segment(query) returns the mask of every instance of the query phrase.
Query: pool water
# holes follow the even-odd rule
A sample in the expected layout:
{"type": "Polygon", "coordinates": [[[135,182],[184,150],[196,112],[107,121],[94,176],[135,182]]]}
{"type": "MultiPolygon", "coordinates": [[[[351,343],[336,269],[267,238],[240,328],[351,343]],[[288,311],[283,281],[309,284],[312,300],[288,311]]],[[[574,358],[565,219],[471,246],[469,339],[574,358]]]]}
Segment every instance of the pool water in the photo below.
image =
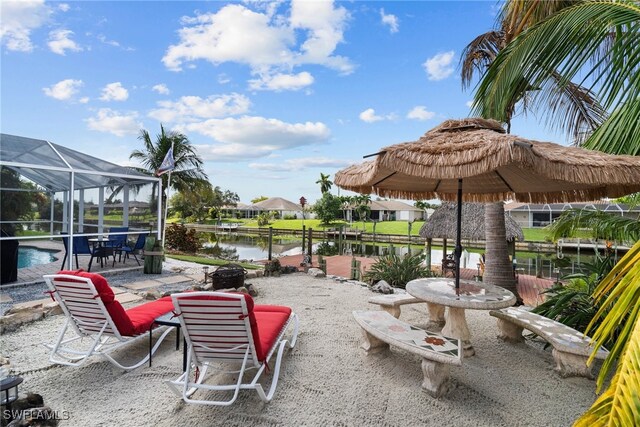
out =
{"type": "Polygon", "coordinates": [[[18,247],[18,268],[22,268],[31,267],[37,265],[50,263],[58,259],[53,255],[56,251],[45,250],[33,247],[28,247],[18,247]]]}

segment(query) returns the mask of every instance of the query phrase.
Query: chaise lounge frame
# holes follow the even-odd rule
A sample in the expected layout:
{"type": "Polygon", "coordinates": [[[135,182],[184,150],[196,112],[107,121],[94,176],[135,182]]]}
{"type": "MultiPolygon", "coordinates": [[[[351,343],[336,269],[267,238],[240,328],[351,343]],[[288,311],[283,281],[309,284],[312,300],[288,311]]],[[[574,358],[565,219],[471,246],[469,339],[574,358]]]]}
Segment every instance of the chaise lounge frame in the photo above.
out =
{"type": "Polygon", "coordinates": [[[57,301],[66,317],[66,321],[60,331],[54,344],[43,344],[51,350],[49,359],[52,363],[76,367],[80,366],[86,362],[90,356],[100,356],[119,368],[125,370],[132,370],[144,364],[158,348],[164,339],[172,331],[166,326],[158,327],[156,331],[163,331],[160,337],[149,353],[141,360],[133,365],[125,366],[113,358],[110,353],[147,337],[146,332],[135,336],[125,336],[121,335],[93,283],[90,278],[81,277],[73,275],[58,274],[54,275],[45,275],[44,278],[50,290],[48,293],[57,301]],[[88,345],[71,348],[70,344],[83,341],[88,338],[88,345]],[[65,339],[68,334],[72,335],[65,339]]]}
{"type": "Polygon", "coordinates": [[[173,300],[188,348],[187,370],[175,380],[165,381],[176,395],[188,403],[207,405],[228,406],[235,402],[240,390],[255,390],[263,402],[271,401],[277,387],[281,363],[285,347],[293,348],[296,343],[299,325],[297,315],[292,311],[269,350],[264,361],[258,360],[249,317],[249,312],[244,294],[217,292],[191,292],[171,295],[173,300]],[[208,369],[213,361],[219,366],[218,373],[237,374],[237,382],[229,384],[204,384],[208,369]],[[220,391],[234,391],[230,400],[214,400],[192,399],[191,397],[197,390],[220,391]],[[273,370],[271,384],[267,392],[258,381],[264,372],[270,370],[268,363],[275,352],[276,362],[273,370]],[[217,347],[204,345],[201,341],[203,337],[225,338],[226,342],[216,343],[217,347]],[[251,381],[243,382],[245,373],[255,369],[256,371],[251,381]],[[290,341],[284,339],[285,332],[293,325],[293,333],[290,341]],[[199,297],[216,297],[224,300],[198,300],[199,297]],[[219,321],[211,322],[210,317],[213,313],[219,321]],[[192,374],[195,374],[195,381],[190,380],[192,374]],[[207,352],[215,356],[207,357],[207,352]],[[224,365],[230,365],[228,370],[224,365]]]}

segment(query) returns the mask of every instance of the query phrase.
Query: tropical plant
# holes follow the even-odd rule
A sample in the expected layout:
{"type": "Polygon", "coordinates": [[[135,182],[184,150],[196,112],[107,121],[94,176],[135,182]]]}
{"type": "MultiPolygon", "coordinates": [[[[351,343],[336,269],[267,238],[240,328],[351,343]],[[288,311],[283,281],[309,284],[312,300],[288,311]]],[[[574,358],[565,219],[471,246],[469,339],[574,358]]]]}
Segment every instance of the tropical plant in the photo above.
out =
{"type": "Polygon", "coordinates": [[[322,224],[327,225],[334,221],[340,216],[341,210],[341,200],[337,197],[333,196],[330,192],[325,192],[322,196],[316,203],[313,208],[314,212],[315,212],[318,219],[320,219],[322,224]]]}
{"type": "Polygon", "coordinates": [[[419,278],[428,277],[432,276],[429,268],[422,264],[423,258],[419,255],[407,255],[401,256],[394,254],[387,254],[379,257],[377,261],[367,270],[364,276],[364,280],[372,284],[377,282],[383,280],[393,287],[404,288],[409,281],[419,278]]]}
{"type": "MultiPolygon", "coordinates": [[[[616,154],[640,155],[640,34],[637,29],[640,18],[640,4],[631,0],[615,1],[585,1],[561,11],[523,33],[498,54],[480,84],[474,98],[475,110],[488,117],[506,118],[514,96],[522,91],[523,83],[541,89],[538,101],[552,95],[547,84],[551,71],[561,75],[561,83],[566,84],[578,76],[586,76],[602,103],[603,108],[612,113],[583,143],[584,147],[616,154]]],[[[580,426],[603,425],[639,425],[640,401],[637,392],[640,388],[638,372],[640,356],[640,242],[637,242],[594,291],[595,301],[604,300],[596,317],[605,316],[605,307],[610,310],[592,336],[597,347],[607,341],[618,327],[622,331],[601,370],[598,379],[598,392],[603,385],[606,377],[617,363],[617,368],[608,388],[575,424],[580,426]]],[[[557,114],[557,110],[541,111],[551,117],[557,114]]]]}
{"type": "MultiPolygon", "coordinates": [[[[161,124],[161,132],[157,135],[154,142],[147,130],[141,130],[138,138],[143,144],[143,150],[134,150],[130,155],[130,159],[137,160],[142,166],[135,169],[139,172],[149,175],[155,175],[172,145],[175,166],[171,174],[171,185],[177,192],[188,193],[195,187],[200,188],[204,185],[209,184],[207,176],[203,169],[203,161],[197,154],[195,149],[185,135],[174,131],[166,132],[161,124]]],[[[162,185],[163,205],[165,201],[169,174],[162,174],[162,185]]],[[[153,183],[152,195],[157,194],[157,184],[153,183]]],[[[114,197],[120,191],[116,188],[110,197],[114,197]]]]}
{"type": "Polygon", "coordinates": [[[575,427],[640,425],[640,397],[638,393],[640,389],[640,318],[640,241],[638,241],[614,267],[610,273],[600,282],[594,293],[594,301],[601,306],[586,331],[591,336],[595,343],[594,349],[588,363],[592,363],[597,349],[617,336],[610,350],[610,354],[605,360],[597,378],[597,392],[600,392],[611,371],[616,369],[608,387],[596,400],[589,410],[575,422],[575,427]]]}
{"type": "MultiPolygon", "coordinates": [[[[505,123],[509,134],[511,129],[511,120],[519,106],[525,111],[539,107],[544,108],[553,113],[547,123],[552,127],[567,132],[577,141],[596,128],[606,117],[606,111],[588,89],[570,81],[565,81],[561,75],[551,68],[543,84],[532,84],[525,79],[520,80],[516,90],[511,93],[511,97],[501,105],[502,109],[499,114],[494,111],[481,111],[482,117],[499,119],[505,123]],[[542,105],[538,105],[535,101],[539,101],[542,105]]],[[[512,0],[503,3],[503,7],[498,17],[497,22],[499,28],[480,35],[467,45],[461,56],[461,75],[463,87],[469,87],[476,71],[481,77],[493,63],[498,55],[502,51],[523,32],[558,12],[582,2],[578,0],[546,1],[512,0]]]]}
{"type": "Polygon", "coordinates": [[[333,184],[333,182],[329,180],[330,175],[326,175],[322,173],[320,173],[320,179],[316,181],[316,184],[320,184],[321,192],[324,194],[329,192],[333,184]]]}
{"type": "MultiPolygon", "coordinates": [[[[32,220],[34,212],[32,205],[37,206],[43,205],[49,199],[41,192],[31,192],[37,188],[33,183],[22,180],[19,173],[8,167],[2,166],[0,169],[1,174],[0,179],[3,188],[0,192],[0,219],[2,222],[2,230],[6,232],[10,235],[14,235],[16,222],[19,220],[32,220]]],[[[46,207],[51,207],[47,202],[46,207]]],[[[47,212],[47,218],[50,213],[47,212]]]]}
{"type": "Polygon", "coordinates": [[[166,228],[165,246],[166,248],[189,253],[195,253],[200,249],[200,244],[195,229],[189,229],[181,224],[172,224],[166,228]]]}
{"type": "MultiPolygon", "coordinates": [[[[611,270],[613,266],[613,260],[610,253],[602,257],[597,256],[595,262],[581,264],[582,272],[568,275],[561,278],[569,283],[558,283],[543,292],[546,296],[544,301],[531,311],[557,321],[584,333],[601,306],[594,301],[593,294],[598,284],[611,270]]],[[[610,343],[606,343],[608,348],[610,343]]]]}
{"type": "Polygon", "coordinates": [[[257,222],[259,227],[264,227],[268,225],[273,220],[272,213],[273,212],[261,212],[257,217],[257,222]]]}
{"type": "Polygon", "coordinates": [[[625,217],[616,215],[606,212],[599,211],[570,209],[564,212],[554,222],[548,229],[551,237],[554,240],[569,236],[575,236],[580,230],[587,229],[591,230],[594,237],[610,241],[627,242],[634,242],[640,239],[640,220],[637,218],[625,217]]]}
{"type": "Polygon", "coordinates": [[[269,199],[269,197],[265,196],[260,196],[253,199],[251,199],[251,203],[254,204],[258,203],[265,200],[269,199]]]}
{"type": "MultiPolygon", "coordinates": [[[[461,57],[461,79],[463,87],[469,86],[476,72],[482,77],[501,51],[515,38],[529,27],[563,9],[576,3],[576,1],[559,1],[549,2],[512,0],[504,3],[497,22],[500,29],[490,31],[475,38],[464,50],[461,57]]],[[[560,85],[560,76],[554,72],[546,84],[553,89],[547,99],[553,111],[557,111],[558,127],[573,132],[574,137],[584,134],[585,130],[592,131],[603,119],[604,111],[590,93],[579,85],[571,83],[560,85]]],[[[504,224],[504,203],[488,204],[485,211],[486,231],[486,262],[485,279],[514,292],[520,304],[522,300],[517,291],[516,283],[510,269],[504,224]]],[[[512,93],[512,97],[504,104],[500,116],[482,110],[482,117],[499,119],[506,123],[508,133],[511,129],[511,120],[516,110],[516,106],[520,100],[524,110],[529,108],[527,96],[533,90],[539,91],[538,87],[527,84],[526,80],[522,80],[517,92],[512,93]]]]}
{"type": "MultiPolygon", "coordinates": [[[[484,117],[490,117],[505,121],[510,116],[511,106],[526,87],[536,88],[536,96],[528,102],[529,109],[551,101],[558,91],[568,87],[573,79],[578,78],[596,92],[604,110],[612,112],[583,143],[584,147],[613,153],[640,154],[640,62],[640,34],[637,29],[640,18],[640,4],[631,0],[615,1],[582,1],[572,6],[561,10],[518,36],[497,55],[478,86],[474,99],[474,109],[484,117]],[[553,80],[557,86],[549,84],[555,73],[561,77],[553,80]]],[[[571,112],[560,112],[556,106],[548,109],[538,108],[538,112],[547,118],[547,123],[553,123],[570,118],[571,112]]]]}

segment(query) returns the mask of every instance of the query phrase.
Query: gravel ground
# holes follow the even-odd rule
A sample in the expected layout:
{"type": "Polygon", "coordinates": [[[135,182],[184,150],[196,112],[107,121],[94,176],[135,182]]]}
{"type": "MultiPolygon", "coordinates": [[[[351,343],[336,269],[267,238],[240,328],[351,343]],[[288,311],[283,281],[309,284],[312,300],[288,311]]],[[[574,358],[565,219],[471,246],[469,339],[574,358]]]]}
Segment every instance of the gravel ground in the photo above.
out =
{"type": "MultiPolygon", "coordinates": [[[[300,316],[300,332],[297,346],[285,355],[277,391],[271,404],[263,404],[254,392],[242,390],[235,404],[229,407],[212,407],[183,403],[162,381],[177,378],[181,371],[182,351],[176,351],[174,333],[162,344],[151,367],[145,365],[127,373],[98,358],[92,358],[80,368],[51,365],[44,343],[51,342],[65,319],[61,316],[53,316],[0,336],[0,349],[11,361],[12,370],[25,378],[20,391],[42,393],[46,404],[70,416],[61,426],[174,426],[178,425],[281,426],[568,426],[591,405],[595,397],[595,382],[584,378],[562,378],[555,372],[551,353],[539,340],[513,345],[497,340],[497,323],[486,311],[468,310],[467,317],[477,355],[464,359],[462,367],[451,367],[451,391],[440,399],[432,398],[421,391],[422,374],[419,357],[395,348],[377,355],[367,356],[361,349],[361,329],[352,318],[352,310],[373,309],[367,301],[372,294],[366,287],[296,274],[250,280],[258,291],[257,303],[288,305],[300,316]]],[[[401,320],[424,328],[428,318],[426,304],[403,306],[401,320]]],[[[128,346],[115,356],[130,361],[143,356],[148,350],[146,341],[128,346]]],[[[208,392],[199,392],[198,398],[212,397],[208,392]]],[[[215,374],[206,381],[211,382],[221,378],[215,374]]],[[[109,278],[112,284],[118,284],[118,278],[109,278]]]]}

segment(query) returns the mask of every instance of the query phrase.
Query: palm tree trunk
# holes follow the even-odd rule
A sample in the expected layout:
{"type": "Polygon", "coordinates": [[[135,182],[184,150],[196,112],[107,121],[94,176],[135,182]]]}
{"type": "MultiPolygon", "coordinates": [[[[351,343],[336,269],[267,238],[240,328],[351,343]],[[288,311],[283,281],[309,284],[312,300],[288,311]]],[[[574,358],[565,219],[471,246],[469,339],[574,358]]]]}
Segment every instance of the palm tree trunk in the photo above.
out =
{"type": "Polygon", "coordinates": [[[515,294],[519,302],[523,301],[517,292],[512,263],[509,261],[504,218],[505,214],[503,202],[488,203],[485,208],[486,251],[485,256],[485,271],[483,277],[483,282],[499,286],[509,290],[515,294]]]}

